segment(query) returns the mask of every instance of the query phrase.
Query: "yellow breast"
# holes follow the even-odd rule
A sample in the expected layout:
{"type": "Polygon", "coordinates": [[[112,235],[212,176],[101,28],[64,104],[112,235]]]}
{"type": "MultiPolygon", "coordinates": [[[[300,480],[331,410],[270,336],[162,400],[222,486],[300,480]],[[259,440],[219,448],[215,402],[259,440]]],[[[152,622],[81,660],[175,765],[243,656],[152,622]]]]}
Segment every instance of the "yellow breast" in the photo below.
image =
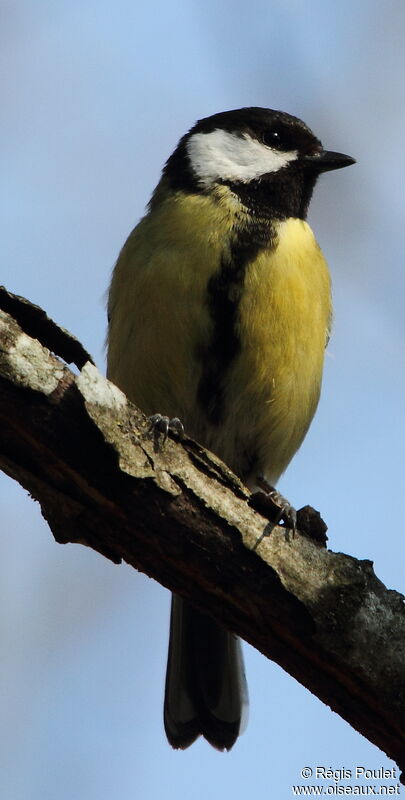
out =
{"type": "Polygon", "coordinates": [[[229,403],[232,395],[237,400],[234,408],[235,424],[249,426],[244,442],[248,450],[257,452],[257,467],[274,484],[302,442],[317,406],[321,384],[324,355],[332,314],[329,271],[321,251],[308,224],[300,219],[290,219],[278,224],[276,228],[278,243],[274,250],[261,252],[247,270],[239,317],[239,325],[242,350],[233,370],[229,386],[229,403]]]}
{"type": "Polygon", "coordinates": [[[198,399],[198,389],[204,365],[201,354],[207,351],[213,331],[213,322],[207,299],[207,288],[213,275],[217,274],[224,256],[228,256],[235,228],[241,214],[240,205],[225,188],[216,197],[179,194],[160,204],[139,223],[123,248],[113,275],[109,303],[111,317],[109,333],[108,374],[146,413],[164,413],[182,418],[188,432],[214,451],[245,479],[254,484],[254,472],[260,472],[274,483],[301,443],[315,411],[320,391],[324,351],[331,315],[330,282],[326,264],[309,226],[301,220],[291,219],[276,225],[277,247],[259,252],[246,267],[236,320],[236,332],[241,345],[224,378],[224,407],[221,422],[218,426],[208,419],[198,399]]]}
{"type": "Polygon", "coordinates": [[[207,282],[219,266],[222,253],[227,246],[233,222],[233,209],[227,202],[215,201],[209,196],[178,193],[167,198],[141,220],[128,239],[121,252],[114,271],[109,294],[108,375],[146,414],[159,412],[182,418],[191,436],[195,431],[196,395],[202,367],[198,352],[210,338],[211,320],[206,301],[207,282]]]}

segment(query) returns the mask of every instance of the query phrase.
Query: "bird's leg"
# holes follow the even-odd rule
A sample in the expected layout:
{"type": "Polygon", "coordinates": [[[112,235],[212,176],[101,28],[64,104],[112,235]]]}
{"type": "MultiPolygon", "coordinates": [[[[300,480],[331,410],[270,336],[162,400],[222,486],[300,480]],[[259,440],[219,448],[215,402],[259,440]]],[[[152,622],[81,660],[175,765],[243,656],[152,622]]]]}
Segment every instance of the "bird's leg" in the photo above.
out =
{"type": "Polygon", "coordinates": [[[171,418],[157,413],[149,417],[149,424],[148,434],[153,434],[154,448],[156,452],[163,448],[168,436],[169,430],[177,434],[181,440],[184,436],[184,426],[178,417],[171,418]]]}
{"type": "Polygon", "coordinates": [[[288,527],[291,528],[294,536],[296,530],[297,520],[297,513],[295,509],[283,495],[279,492],[261,475],[258,476],[256,481],[257,485],[266,495],[270,497],[277,509],[274,522],[277,525],[282,519],[288,527]]]}

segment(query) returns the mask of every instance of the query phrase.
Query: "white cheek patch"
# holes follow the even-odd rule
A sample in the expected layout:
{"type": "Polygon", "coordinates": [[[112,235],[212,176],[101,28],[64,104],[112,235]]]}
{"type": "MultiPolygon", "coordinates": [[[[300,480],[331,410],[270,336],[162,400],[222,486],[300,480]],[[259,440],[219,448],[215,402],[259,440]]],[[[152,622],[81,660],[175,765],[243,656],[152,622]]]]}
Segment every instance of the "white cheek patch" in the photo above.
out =
{"type": "Polygon", "coordinates": [[[221,129],[217,129],[209,133],[198,133],[191,136],[187,144],[187,151],[194,174],[203,185],[208,186],[216,181],[221,180],[240,182],[248,182],[270,172],[276,172],[285,167],[292,161],[296,160],[298,156],[298,150],[284,152],[270,148],[247,134],[239,135],[221,129]]]}

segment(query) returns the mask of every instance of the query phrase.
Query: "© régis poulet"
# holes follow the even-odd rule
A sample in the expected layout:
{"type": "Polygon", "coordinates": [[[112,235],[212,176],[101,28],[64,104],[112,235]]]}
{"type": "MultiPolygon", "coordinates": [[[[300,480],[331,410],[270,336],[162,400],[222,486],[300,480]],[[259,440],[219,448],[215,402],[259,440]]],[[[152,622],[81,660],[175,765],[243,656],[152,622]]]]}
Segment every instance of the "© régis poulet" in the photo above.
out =
{"type": "MultiPolygon", "coordinates": [[[[328,341],[332,312],[329,273],[325,259],[305,219],[316,180],[321,173],[354,164],[352,157],[326,150],[303,121],[283,112],[254,107],[219,113],[199,121],[181,140],[168,160],[145,215],[127,239],[114,270],[109,295],[108,375],[144,413],[182,419],[186,432],[224,460],[250,488],[272,488],[303,441],[317,406],[320,392],[325,347],[328,341]]],[[[174,748],[187,748],[201,733],[216,749],[230,749],[241,731],[247,704],[247,691],[239,639],[177,597],[173,595],[164,713],[166,734],[174,748]]],[[[283,518],[294,525],[294,510],[285,502],[283,518]]]]}

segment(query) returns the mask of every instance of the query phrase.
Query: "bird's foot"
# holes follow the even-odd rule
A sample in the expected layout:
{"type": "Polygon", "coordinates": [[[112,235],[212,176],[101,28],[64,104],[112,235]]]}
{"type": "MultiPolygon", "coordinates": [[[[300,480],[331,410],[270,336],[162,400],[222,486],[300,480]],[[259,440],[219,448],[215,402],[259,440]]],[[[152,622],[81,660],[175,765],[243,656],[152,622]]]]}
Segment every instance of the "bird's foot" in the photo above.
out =
{"type": "Polygon", "coordinates": [[[159,414],[155,414],[149,417],[149,428],[147,433],[152,435],[154,444],[154,450],[157,452],[163,448],[168,436],[169,431],[176,433],[181,440],[185,435],[184,427],[180,419],[176,417],[172,418],[159,414]]]}
{"type": "Polygon", "coordinates": [[[259,476],[257,480],[257,485],[261,491],[265,493],[267,498],[271,500],[274,508],[273,516],[274,520],[274,524],[279,524],[281,520],[285,522],[286,527],[290,528],[294,537],[297,525],[297,514],[296,510],[283,495],[274,488],[263,476],[259,476]]]}

